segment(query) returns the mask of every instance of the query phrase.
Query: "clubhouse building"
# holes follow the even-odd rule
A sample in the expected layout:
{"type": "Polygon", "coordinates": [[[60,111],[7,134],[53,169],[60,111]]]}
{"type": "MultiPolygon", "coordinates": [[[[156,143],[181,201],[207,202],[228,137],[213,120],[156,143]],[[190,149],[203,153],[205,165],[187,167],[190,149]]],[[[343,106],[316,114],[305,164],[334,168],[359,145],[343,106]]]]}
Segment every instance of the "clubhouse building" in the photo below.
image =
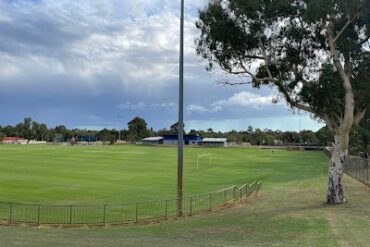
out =
{"type": "MultiPolygon", "coordinates": [[[[204,140],[201,136],[197,135],[184,135],[184,144],[187,145],[199,146],[221,147],[226,147],[227,145],[227,138],[204,138],[204,140]]],[[[176,135],[162,135],[164,136],[155,137],[151,137],[145,138],[141,140],[141,143],[145,145],[177,145],[178,140],[178,136],[176,135]]]]}

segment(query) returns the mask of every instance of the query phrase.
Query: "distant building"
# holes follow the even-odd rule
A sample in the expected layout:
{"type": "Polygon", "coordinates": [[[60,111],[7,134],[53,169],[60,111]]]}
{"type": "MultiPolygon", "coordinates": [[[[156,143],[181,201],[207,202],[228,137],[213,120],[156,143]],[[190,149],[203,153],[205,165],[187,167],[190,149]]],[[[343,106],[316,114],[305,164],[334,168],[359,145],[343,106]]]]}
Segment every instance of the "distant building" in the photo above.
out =
{"type": "Polygon", "coordinates": [[[99,140],[101,140],[96,136],[90,135],[92,136],[86,135],[80,135],[76,137],[75,140],[77,142],[95,142],[99,140]]]}
{"type": "Polygon", "coordinates": [[[227,138],[205,138],[200,142],[200,145],[205,146],[224,147],[228,146],[227,145],[227,138]]]}
{"type": "Polygon", "coordinates": [[[27,140],[22,138],[16,137],[5,137],[2,142],[2,143],[7,144],[22,144],[27,143],[27,140]]]}
{"type": "Polygon", "coordinates": [[[161,137],[147,137],[149,138],[145,138],[141,140],[141,143],[147,145],[156,145],[163,144],[163,139],[165,138],[161,137]]]}
{"type": "MultiPolygon", "coordinates": [[[[198,135],[184,135],[184,144],[187,145],[198,145],[202,140],[202,138],[198,135]]],[[[163,144],[166,145],[177,145],[178,137],[178,135],[163,135],[163,144]]]]}
{"type": "Polygon", "coordinates": [[[29,140],[26,142],[21,144],[45,144],[48,142],[44,141],[39,141],[33,140],[29,140]]]}

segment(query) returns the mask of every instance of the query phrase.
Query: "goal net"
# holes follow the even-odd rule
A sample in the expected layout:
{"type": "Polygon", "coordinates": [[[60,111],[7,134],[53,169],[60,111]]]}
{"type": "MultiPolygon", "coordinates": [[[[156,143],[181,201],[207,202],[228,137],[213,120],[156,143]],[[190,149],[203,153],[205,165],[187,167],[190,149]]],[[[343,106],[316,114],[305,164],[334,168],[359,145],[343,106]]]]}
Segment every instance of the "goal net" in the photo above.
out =
{"type": "Polygon", "coordinates": [[[197,159],[197,169],[199,169],[199,162],[203,160],[208,159],[209,161],[209,166],[212,166],[212,154],[210,153],[205,153],[203,154],[198,154],[197,159]]]}

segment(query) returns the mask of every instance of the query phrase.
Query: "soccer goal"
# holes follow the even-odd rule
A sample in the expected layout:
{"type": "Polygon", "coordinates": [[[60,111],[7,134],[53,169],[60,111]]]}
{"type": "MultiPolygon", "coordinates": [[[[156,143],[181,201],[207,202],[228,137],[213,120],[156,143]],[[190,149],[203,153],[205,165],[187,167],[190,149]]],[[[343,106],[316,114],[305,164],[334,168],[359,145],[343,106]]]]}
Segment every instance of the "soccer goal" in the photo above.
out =
{"type": "Polygon", "coordinates": [[[202,159],[207,159],[208,157],[209,161],[209,166],[212,166],[212,154],[210,153],[207,153],[203,154],[198,154],[197,159],[197,169],[199,169],[199,161],[202,159]]]}

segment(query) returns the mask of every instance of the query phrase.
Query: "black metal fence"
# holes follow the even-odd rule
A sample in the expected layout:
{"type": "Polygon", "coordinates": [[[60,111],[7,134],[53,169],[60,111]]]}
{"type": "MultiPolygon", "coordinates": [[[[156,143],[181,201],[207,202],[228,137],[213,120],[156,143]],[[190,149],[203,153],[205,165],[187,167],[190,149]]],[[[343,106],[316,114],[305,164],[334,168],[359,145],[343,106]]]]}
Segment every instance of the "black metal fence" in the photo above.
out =
{"type": "MultiPolygon", "coordinates": [[[[164,220],[177,217],[177,212],[176,208],[178,199],[172,199],[170,200],[165,200],[142,202],[115,204],[91,205],[51,205],[29,204],[6,202],[0,202],[0,221],[4,221],[10,223],[22,223],[38,225],[46,224],[63,225],[94,225],[111,224],[134,223],[156,220],[164,220]]],[[[236,202],[254,195],[262,188],[262,182],[255,182],[251,184],[245,184],[239,188],[235,186],[222,190],[209,193],[182,198],[183,216],[188,216],[221,208],[232,202],[236,202]]]]}
{"type": "MultiPolygon", "coordinates": [[[[350,156],[347,161],[347,162],[344,166],[344,173],[367,185],[368,186],[370,186],[369,175],[369,164],[370,160],[368,159],[363,158],[354,156],[350,156]]],[[[331,157],[331,150],[330,148],[326,148],[325,147],[324,152],[330,159],[331,157]]]]}
{"type": "Polygon", "coordinates": [[[344,172],[350,176],[367,185],[370,186],[369,179],[369,160],[364,158],[356,157],[350,157],[347,163],[344,167],[344,172]]]}

